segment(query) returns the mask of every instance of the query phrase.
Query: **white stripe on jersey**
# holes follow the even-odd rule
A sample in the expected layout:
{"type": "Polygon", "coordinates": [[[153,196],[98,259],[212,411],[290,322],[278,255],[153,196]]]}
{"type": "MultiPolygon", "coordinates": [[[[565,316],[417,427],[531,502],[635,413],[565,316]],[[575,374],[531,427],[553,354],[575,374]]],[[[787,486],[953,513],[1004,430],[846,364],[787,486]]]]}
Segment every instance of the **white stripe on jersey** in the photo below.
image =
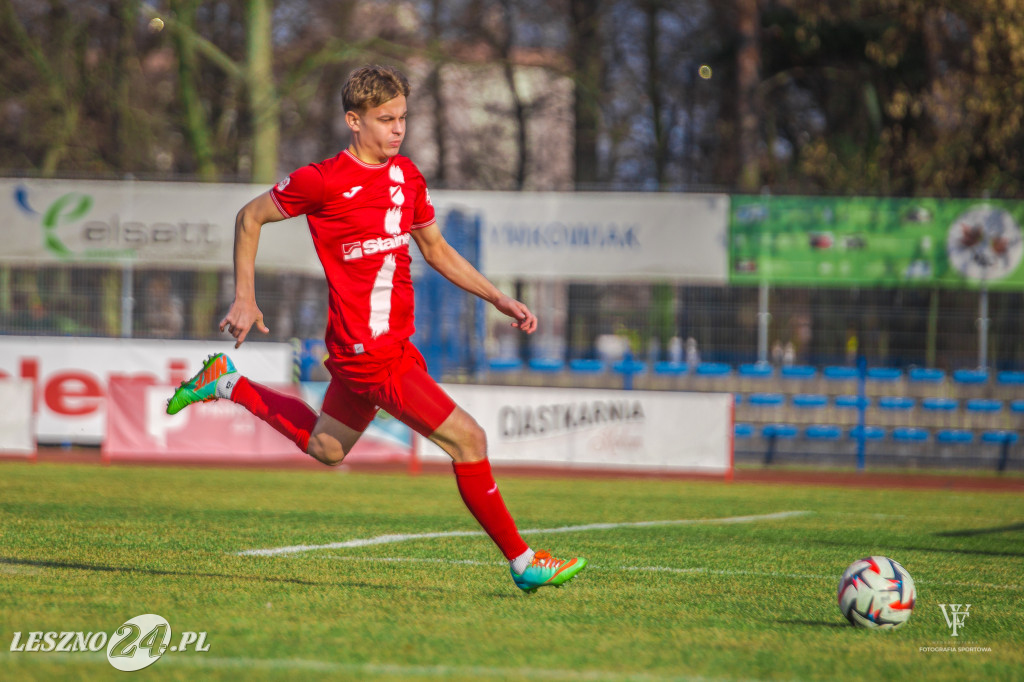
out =
{"type": "Polygon", "coordinates": [[[385,221],[384,228],[386,233],[392,235],[399,235],[401,232],[401,228],[402,208],[398,207],[393,207],[388,209],[385,215],[385,221]]]}
{"type": "Polygon", "coordinates": [[[390,328],[390,318],[392,303],[393,278],[396,270],[396,260],[394,254],[389,254],[385,258],[382,266],[376,276],[370,298],[370,305],[369,326],[374,339],[388,332],[390,328]]]}

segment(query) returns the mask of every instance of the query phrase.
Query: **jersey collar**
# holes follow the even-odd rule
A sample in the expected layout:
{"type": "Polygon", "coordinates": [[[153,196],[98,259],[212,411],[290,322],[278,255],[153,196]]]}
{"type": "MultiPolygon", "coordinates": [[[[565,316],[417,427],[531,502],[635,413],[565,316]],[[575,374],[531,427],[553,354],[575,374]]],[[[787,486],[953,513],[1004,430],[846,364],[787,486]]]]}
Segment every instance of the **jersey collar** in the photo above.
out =
{"type": "Polygon", "coordinates": [[[386,167],[390,163],[392,159],[388,158],[385,162],[378,164],[370,164],[363,161],[353,154],[347,148],[343,150],[343,154],[346,154],[351,160],[364,167],[370,169],[377,169],[386,167]]]}

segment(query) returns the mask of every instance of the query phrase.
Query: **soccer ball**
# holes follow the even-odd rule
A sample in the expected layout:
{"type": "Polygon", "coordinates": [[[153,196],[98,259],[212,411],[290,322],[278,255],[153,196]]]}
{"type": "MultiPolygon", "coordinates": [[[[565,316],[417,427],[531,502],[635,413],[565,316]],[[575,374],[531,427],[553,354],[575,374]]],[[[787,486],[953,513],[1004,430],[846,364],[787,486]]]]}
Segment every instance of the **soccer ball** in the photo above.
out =
{"type": "Polygon", "coordinates": [[[841,612],[853,625],[869,628],[894,629],[902,625],[910,618],[916,599],[916,589],[912,578],[905,568],[894,560],[881,556],[872,556],[855,561],[845,570],[839,583],[837,598],[841,612]]]}

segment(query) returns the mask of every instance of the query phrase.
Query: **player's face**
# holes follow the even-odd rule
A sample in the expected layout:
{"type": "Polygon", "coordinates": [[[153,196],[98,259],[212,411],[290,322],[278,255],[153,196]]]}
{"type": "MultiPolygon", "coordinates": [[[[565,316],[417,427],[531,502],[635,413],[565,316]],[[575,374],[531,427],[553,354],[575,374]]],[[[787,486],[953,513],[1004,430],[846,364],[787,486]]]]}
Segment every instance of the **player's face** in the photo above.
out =
{"type": "Polygon", "coordinates": [[[361,160],[372,163],[381,163],[398,154],[400,147],[405,135],[407,110],[405,95],[399,95],[393,99],[360,115],[351,111],[346,114],[346,120],[353,133],[353,142],[354,152],[361,160]]]}

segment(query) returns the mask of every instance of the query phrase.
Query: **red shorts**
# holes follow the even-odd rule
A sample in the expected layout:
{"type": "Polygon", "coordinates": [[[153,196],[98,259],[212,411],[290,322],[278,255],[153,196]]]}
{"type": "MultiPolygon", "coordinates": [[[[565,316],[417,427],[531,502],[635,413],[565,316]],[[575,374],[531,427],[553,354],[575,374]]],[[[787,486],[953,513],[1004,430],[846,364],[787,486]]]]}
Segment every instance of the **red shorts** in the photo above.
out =
{"type": "Polygon", "coordinates": [[[330,355],[325,364],[332,378],[324,399],[322,411],[356,431],[362,432],[368,427],[378,409],[382,409],[424,436],[430,436],[455,409],[455,401],[427,374],[425,359],[410,341],[404,340],[393,344],[372,349],[357,355],[330,355]]]}

